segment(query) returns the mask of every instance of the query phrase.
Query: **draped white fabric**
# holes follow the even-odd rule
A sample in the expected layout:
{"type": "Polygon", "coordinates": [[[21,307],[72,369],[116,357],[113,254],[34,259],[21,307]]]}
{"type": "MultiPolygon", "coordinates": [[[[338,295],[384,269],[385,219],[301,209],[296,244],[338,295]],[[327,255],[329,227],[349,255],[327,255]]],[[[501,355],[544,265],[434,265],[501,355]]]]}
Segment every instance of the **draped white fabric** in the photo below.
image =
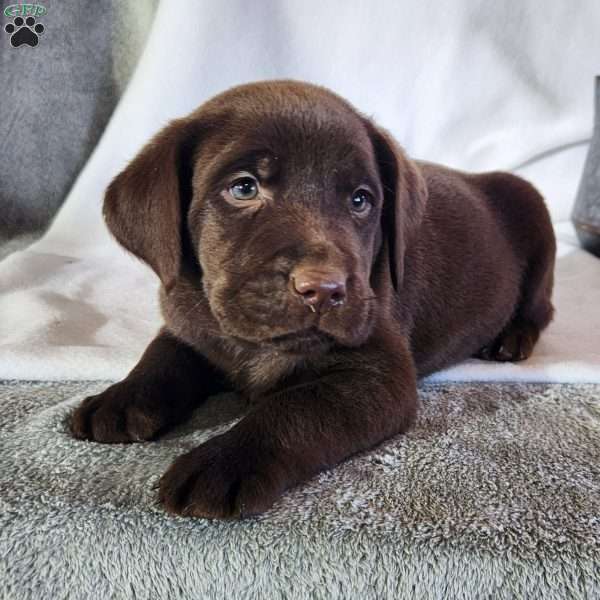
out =
{"type": "MultiPolygon", "coordinates": [[[[229,1],[180,4],[163,0],[137,70],[97,147],[44,239],[0,262],[0,377],[31,379],[120,378],[131,368],[161,323],[156,300],[157,280],[150,270],[125,254],[110,237],[100,217],[103,189],[149,137],[170,120],[188,113],[205,99],[235,84],[259,79],[294,78],[327,85],[392,131],[412,156],[471,170],[510,169],[530,179],[545,194],[555,223],[568,220],[592,129],[593,77],[600,72],[600,4],[594,0],[573,2],[524,0],[518,3],[469,0],[444,3],[427,0],[317,2],[313,0],[229,1]]],[[[475,379],[553,381],[600,381],[600,262],[578,249],[569,228],[561,225],[556,291],[557,316],[529,361],[515,366],[470,361],[434,377],[438,379],[475,379]]]]}

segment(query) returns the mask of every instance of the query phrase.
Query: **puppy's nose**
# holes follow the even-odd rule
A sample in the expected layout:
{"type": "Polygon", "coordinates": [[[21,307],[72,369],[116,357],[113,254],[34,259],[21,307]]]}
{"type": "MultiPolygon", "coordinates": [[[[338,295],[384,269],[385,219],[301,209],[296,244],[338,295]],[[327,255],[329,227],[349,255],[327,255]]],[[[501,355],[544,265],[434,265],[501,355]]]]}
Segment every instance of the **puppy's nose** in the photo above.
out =
{"type": "Polygon", "coordinates": [[[323,271],[311,269],[296,269],[291,275],[292,284],[295,292],[302,297],[304,304],[308,306],[315,312],[329,309],[334,306],[342,304],[346,297],[346,276],[342,273],[338,271],[323,271]]]}

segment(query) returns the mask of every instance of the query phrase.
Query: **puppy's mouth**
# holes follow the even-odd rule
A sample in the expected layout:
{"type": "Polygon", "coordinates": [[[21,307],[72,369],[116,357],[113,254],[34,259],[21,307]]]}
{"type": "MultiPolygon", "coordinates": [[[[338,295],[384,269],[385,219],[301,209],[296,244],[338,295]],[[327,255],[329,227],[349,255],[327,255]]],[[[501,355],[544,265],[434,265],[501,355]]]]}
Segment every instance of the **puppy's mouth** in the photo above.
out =
{"type": "Polygon", "coordinates": [[[352,298],[360,298],[366,295],[362,288],[368,286],[356,286],[350,290],[349,301],[332,306],[327,310],[312,310],[290,294],[287,288],[273,285],[269,278],[257,277],[244,286],[235,285],[225,278],[218,280],[207,293],[210,309],[218,325],[220,335],[229,338],[248,348],[268,347],[277,352],[304,355],[323,354],[334,347],[355,347],[363,343],[372,329],[376,305],[372,302],[351,302],[352,298]]]}
{"type": "Polygon", "coordinates": [[[277,350],[293,354],[307,354],[316,353],[327,350],[335,341],[333,337],[313,326],[305,329],[283,335],[273,337],[262,342],[277,349],[277,350]]]}

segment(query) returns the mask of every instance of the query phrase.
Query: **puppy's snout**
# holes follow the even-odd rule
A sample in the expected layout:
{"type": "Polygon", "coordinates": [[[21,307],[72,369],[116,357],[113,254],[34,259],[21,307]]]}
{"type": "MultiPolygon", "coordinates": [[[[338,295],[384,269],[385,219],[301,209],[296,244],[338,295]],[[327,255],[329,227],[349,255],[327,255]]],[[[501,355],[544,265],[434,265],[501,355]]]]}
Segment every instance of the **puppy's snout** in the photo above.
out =
{"type": "Polygon", "coordinates": [[[294,292],[301,297],[304,304],[310,307],[314,312],[326,310],[334,306],[342,304],[346,298],[346,275],[340,271],[326,271],[302,268],[293,270],[291,276],[291,280],[294,292]]]}

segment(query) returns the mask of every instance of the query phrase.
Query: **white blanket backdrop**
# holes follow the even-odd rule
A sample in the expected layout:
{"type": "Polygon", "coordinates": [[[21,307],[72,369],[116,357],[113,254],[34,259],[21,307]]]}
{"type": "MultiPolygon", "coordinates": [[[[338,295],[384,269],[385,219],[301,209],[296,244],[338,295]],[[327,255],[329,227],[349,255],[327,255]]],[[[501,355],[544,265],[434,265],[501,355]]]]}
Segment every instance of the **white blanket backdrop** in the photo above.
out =
{"type": "Polygon", "coordinates": [[[102,195],[111,178],[132,158],[148,138],[171,119],[188,113],[205,99],[233,85],[257,79],[294,78],[327,85],[391,130],[411,155],[469,170],[510,169],[532,180],[545,194],[559,233],[560,244],[555,299],[558,314],[529,361],[516,365],[487,364],[473,359],[435,376],[439,380],[600,381],[600,262],[578,249],[567,222],[592,129],[593,77],[600,72],[600,5],[597,1],[523,0],[518,3],[499,3],[492,0],[465,0],[445,3],[429,0],[345,1],[286,0],[182,3],[162,0],[146,48],[134,76],[97,147],[47,234],[36,244],[0,262],[0,379],[111,379],[125,376],[161,324],[156,300],[157,280],[150,270],[124,253],[110,237],[101,219],[102,195]]]}

